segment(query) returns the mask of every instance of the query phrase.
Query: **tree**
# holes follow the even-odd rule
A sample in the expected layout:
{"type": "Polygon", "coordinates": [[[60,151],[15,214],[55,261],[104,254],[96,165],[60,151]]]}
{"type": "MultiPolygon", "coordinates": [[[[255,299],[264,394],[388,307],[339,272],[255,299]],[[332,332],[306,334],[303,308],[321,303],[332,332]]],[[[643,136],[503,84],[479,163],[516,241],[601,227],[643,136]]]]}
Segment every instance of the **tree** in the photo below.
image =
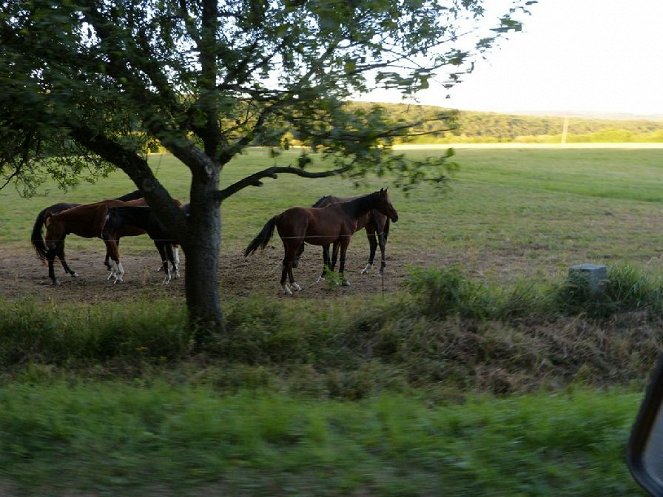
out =
{"type": "Polygon", "coordinates": [[[95,178],[119,167],[143,192],[150,206],[181,242],[187,260],[185,289],[190,322],[201,330],[196,337],[200,346],[223,326],[216,272],[221,234],[221,201],[247,187],[260,185],[263,179],[283,173],[312,177],[339,175],[358,178],[370,171],[392,174],[403,188],[419,181],[445,181],[444,159],[410,162],[388,150],[394,138],[407,136],[412,123],[390,118],[379,106],[350,111],[344,101],[377,87],[396,89],[409,96],[426,87],[438,70],[449,68],[443,85],[449,89],[502,34],[521,27],[514,17],[532,2],[514,0],[485,37],[477,29],[485,13],[483,0],[101,0],[0,0],[0,171],[4,185],[12,183],[29,195],[46,175],[57,179],[64,188],[84,177],[95,178]],[[277,143],[286,132],[328,158],[329,169],[313,172],[308,169],[309,152],[303,150],[296,163],[265,169],[219,191],[219,175],[232,158],[253,143],[277,143]],[[146,141],[156,140],[191,170],[190,217],[186,218],[151,171],[144,153],[146,141]]]}

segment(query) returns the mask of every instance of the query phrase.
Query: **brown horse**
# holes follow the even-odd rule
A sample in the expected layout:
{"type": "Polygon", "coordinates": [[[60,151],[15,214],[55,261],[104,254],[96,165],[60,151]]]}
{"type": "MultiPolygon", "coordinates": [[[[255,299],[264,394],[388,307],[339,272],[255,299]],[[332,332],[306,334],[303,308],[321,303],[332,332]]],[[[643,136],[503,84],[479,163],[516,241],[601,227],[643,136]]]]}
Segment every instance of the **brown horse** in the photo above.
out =
{"type": "MultiPolygon", "coordinates": [[[[163,284],[168,284],[174,276],[175,280],[180,277],[179,269],[178,242],[175,238],[159,220],[149,206],[123,206],[109,208],[105,224],[102,230],[102,237],[111,251],[112,260],[119,261],[118,243],[121,234],[131,227],[143,230],[153,241],[161,257],[164,276],[163,284]],[[172,267],[172,272],[169,268],[169,261],[172,267]]],[[[189,203],[181,207],[187,214],[189,207],[189,203]]]]}
{"type": "MultiPolygon", "coordinates": [[[[336,243],[340,250],[340,263],[339,272],[343,282],[347,284],[343,277],[347,247],[361,217],[372,210],[377,210],[395,222],[398,220],[398,214],[390,202],[386,188],[376,192],[341,203],[337,203],[318,208],[293,207],[275,216],[266,223],[260,232],[248,246],[244,252],[245,257],[256,251],[259,247],[264,248],[271,238],[276,227],[284,245],[284,254],[281,285],[286,294],[293,294],[290,287],[286,282],[286,278],[294,290],[301,290],[300,286],[295,282],[292,271],[303,248],[304,243],[326,246],[336,243]]],[[[324,265],[329,266],[330,262],[327,254],[324,265]]]]}
{"type": "MultiPolygon", "coordinates": [[[[106,200],[95,203],[76,206],[57,213],[47,213],[44,219],[46,230],[44,245],[45,250],[44,256],[48,262],[49,275],[54,285],[60,284],[55,276],[53,265],[55,257],[59,257],[66,272],[73,276],[78,276],[66,263],[64,251],[64,244],[66,235],[72,233],[85,238],[101,237],[103,228],[107,218],[108,210],[111,206],[133,206],[146,205],[145,199],[142,198],[125,202],[118,200],[106,200]]],[[[116,282],[121,282],[124,271],[117,257],[113,257],[113,251],[106,241],[107,253],[110,257],[109,266],[110,273],[108,279],[113,277],[116,282]]],[[[132,236],[142,234],[145,231],[132,227],[128,227],[121,236],[132,236]]]]}
{"type": "MultiPolygon", "coordinates": [[[[31,238],[31,242],[39,258],[43,261],[47,260],[46,255],[47,251],[42,233],[45,219],[48,214],[55,214],[71,208],[76,207],[83,204],[75,203],[58,203],[45,208],[38,214],[34,223],[31,238]]],[[[141,190],[136,190],[132,192],[116,198],[113,200],[127,201],[139,199],[143,197],[141,190]]],[[[60,261],[66,273],[76,277],[75,272],[69,268],[63,256],[60,261]]],[[[109,261],[110,255],[107,251],[105,258],[104,263],[110,271],[110,266],[109,261]]]]}
{"type": "MultiPolygon", "coordinates": [[[[386,258],[385,253],[390,224],[390,218],[377,210],[373,209],[365,214],[357,220],[357,231],[365,228],[369,244],[369,256],[367,264],[361,272],[361,274],[368,273],[373,267],[376,250],[379,245],[381,252],[381,262],[379,274],[383,275],[386,264],[386,258]]],[[[314,203],[312,207],[323,207],[335,203],[349,201],[359,197],[341,198],[333,196],[324,196],[314,203]]],[[[329,246],[323,246],[323,261],[328,258],[329,250],[329,246]]],[[[331,270],[334,269],[336,262],[335,258],[331,259],[331,270]]],[[[324,278],[324,270],[321,277],[324,278]]]]}

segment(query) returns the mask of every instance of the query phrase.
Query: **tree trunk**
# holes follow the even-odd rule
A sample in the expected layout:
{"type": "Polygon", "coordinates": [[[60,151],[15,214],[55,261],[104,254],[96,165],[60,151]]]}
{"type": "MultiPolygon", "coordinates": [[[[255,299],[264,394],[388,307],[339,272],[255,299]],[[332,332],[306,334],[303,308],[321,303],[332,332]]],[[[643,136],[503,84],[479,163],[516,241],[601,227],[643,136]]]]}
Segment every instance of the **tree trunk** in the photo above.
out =
{"type": "Polygon", "coordinates": [[[186,257],[185,286],[189,325],[194,333],[194,348],[200,350],[211,344],[224,330],[223,316],[220,304],[220,293],[218,272],[221,235],[221,206],[212,196],[218,184],[218,175],[217,179],[207,178],[203,181],[192,180],[190,216],[186,241],[183,245],[186,257]]]}

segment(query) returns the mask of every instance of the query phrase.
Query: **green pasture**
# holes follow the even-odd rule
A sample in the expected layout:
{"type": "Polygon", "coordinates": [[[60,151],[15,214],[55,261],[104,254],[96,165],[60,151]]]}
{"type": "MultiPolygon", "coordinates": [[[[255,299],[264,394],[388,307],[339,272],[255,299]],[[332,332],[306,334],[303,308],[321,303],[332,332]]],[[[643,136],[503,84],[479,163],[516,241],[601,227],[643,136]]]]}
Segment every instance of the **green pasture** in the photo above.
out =
{"type": "MultiPolygon", "coordinates": [[[[663,149],[557,149],[553,148],[485,149],[460,148],[455,158],[460,167],[447,191],[422,184],[407,196],[393,187],[390,191],[401,220],[391,228],[389,257],[407,260],[414,266],[437,266],[458,262],[482,278],[514,280],[524,277],[557,278],[566,273],[569,265],[582,262],[613,263],[631,263],[656,271],[660,269],[663,243],[663,149]]],[[[369,178],[356,188],[351,181],[342,178],[310,179],[281,175],[277,180],[265,179],[263,188],[250,187],[225,201],[222,207],[223,225],[222,253],[239,254],[262,226],[271,216],[293,205],[310,205],[321,196],[329,194],[348,196],[371,191],[389,184],[389,178],[369,178]]],[[[90,202],[119,195],[135,189],[124,173],[117,172],[95,184],[82,184],[66,193],[47,182],[34,198],[21,198],[10,186],[0,192],[0,242],[4,246],[28,248],[30,232],[35,216],[44,207],[61,201],[90,202]]],[[[298,151],[291,150],[274,159],[267,149],[251,149],[226,166],[222,175],[222,186],[226,186],[246,175],[273,164],[286,165],[298,151]]],[[[155,155],[149,157],[158,177],[175,197],[188,202],[189,173],[171,155],[155,155]]],[[[68,240],[68,250],[104,251],[100,243],[71,236],[68,240]]],[[[122,251],[153,250],[146,236],[123,240],[122,251]]],[[[351,243],[349,262],[359,267],[365,256],[364,240],[351,243]]],[[[438,149],[423,149],[403,152],[413,156],[441,153],[438,149]]]]}

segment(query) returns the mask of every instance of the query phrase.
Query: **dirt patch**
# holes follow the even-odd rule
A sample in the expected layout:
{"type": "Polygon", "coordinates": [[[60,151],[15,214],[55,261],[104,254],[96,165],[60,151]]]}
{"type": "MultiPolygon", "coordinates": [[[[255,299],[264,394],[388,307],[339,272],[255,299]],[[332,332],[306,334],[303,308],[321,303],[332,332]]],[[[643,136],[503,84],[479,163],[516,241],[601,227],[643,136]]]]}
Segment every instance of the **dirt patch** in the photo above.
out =
{"type": "MultiPolygon", "coordinates": [[[[162,284],[164,274],[156,270],[159,265],[159,258],[156,251],[121,254],[121,260],[126,272],[123,283],[117,284],[107,280],[107,272],[103,263],[103,244],[97,248],[92,246],[84,251],[67,250],[67,263],[80,275],[75,278],[66,275],[56,259],[55,272],[61,284],[55,288],[48,277],[48,269],[30,249],[0,247],[0,297],[12,300],[27,297],[58,302],[63,301],[97,303],[155,298],[184,299],[184,279],[174,280],[168,285],[162,284]]],[[[401,289],[410,270],[412,261],[423,260],[423,254],[412,254],[406,259],[398,257],[388,257],[384,278],[380,277],[376,268],[369,274],[359,274],[365,264],[367,248],[357,247],[350,255],[345,273],[351,285],[340,287],[324,282],[316,283],[322,267],[320,248],[308,246],[299,266],[295,271],[295,278],[304,289],[290,298],[321,298],[388,293],[401,289]]],[[[239,251],[221,252],[219,276],[224,296],[282,296],[280,285],[282,251],[280,247],[270,246],[246,259],[239,251]]],[[[186,263],[182,255],[182,275],[184,275],[186,263]]]]}

